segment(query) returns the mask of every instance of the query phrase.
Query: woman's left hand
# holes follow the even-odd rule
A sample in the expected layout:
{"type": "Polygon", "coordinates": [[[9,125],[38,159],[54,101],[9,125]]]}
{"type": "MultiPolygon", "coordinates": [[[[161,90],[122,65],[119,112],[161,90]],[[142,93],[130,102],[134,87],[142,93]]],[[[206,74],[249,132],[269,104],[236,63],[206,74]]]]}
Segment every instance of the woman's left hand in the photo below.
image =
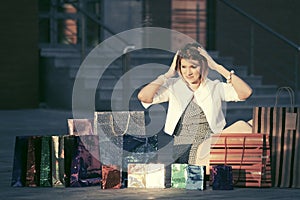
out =
{"type": "Polygon", "coordinates": [[[219,64],[215,62],[205,49],[198,47],[198,50],[200,54],[206,58],[208,65],[209,68],[213,70],[217,70],[217,68],[219,65],[219,64]]]}

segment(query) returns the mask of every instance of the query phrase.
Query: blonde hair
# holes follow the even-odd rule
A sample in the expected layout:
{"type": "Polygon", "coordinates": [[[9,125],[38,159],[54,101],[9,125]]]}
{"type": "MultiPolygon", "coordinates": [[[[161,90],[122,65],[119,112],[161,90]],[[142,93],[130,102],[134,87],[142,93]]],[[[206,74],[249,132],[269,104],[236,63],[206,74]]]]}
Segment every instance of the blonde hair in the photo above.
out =
{"type": "Polygon", "coordinates": [[[180,70],[179,71],[181,75],[181,60],[184,59],[192,60],[198,62],[200,67],[200,78],[201,82],[204,82],[208,74],[209,67],[208,66],[207,59],[202,55],[200,53],[198,49],[199,48],[203,48],[200,44],[196,43],[187,43],[183,48],[179,50],[176,65],[176,70],[180,70]]]}

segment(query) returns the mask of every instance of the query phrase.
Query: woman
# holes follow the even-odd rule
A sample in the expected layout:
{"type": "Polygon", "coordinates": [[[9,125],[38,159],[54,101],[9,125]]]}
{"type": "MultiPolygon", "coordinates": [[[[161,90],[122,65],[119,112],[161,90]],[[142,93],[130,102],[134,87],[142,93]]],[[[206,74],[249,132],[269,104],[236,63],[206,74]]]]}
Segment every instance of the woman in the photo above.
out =
{"type": "Polygon", "coordinates": [[[215,62],[203,48],[198,43],[188,44],[183,48],[177,52],[168,71],[141,89],[137,97],[147,109],[150,105],[165,102],[169,102],[164,131],[170,135],[174,135],[174,159],[180,158],[176,162],[184,163],[195,164],[195,156],[199,145],[213,133],[219,133],[224,129],[226,122],[222,110],[222,101],[242,101],[247,99],[252,93],[252,89],[240,78],[233,71],[229,71],[221,65],[215,62]],[[208,70],[214,70],[227,79],[227,84],[218,80],[211,80],[207,78],[208,70]],[[179,77],[174,76],[178,73],[179,77]]]}

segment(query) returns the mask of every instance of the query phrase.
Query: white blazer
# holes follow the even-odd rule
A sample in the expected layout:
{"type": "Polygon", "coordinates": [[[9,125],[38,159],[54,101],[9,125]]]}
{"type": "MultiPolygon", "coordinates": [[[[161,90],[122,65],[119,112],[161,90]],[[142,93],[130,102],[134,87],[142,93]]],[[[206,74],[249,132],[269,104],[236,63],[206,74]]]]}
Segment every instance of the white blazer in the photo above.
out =
{"type": "Polygon", "coordinates": [[[184,111],[191,100],[195,97],[196,102],[202,109],[206,116],[209,125],[213,133],[218,133],[222,131],[226,124],[225,118],[222,109],[222,101],[241,101],[238,96],[232,85],[216,80],[213,81],[207,78],[204,82],[200,84],[199,88],[194,92],[190,89],[182,78],[178,77],[179,78],[172,78],[167,80],[166,83],[161,86],[155,95],[152,103],[141,103],[146,109],[151,105],[160,103],[165,102],[169,102],[168,108],[164,130],[167,134],[172,135],[179,120],[184,111]]]}

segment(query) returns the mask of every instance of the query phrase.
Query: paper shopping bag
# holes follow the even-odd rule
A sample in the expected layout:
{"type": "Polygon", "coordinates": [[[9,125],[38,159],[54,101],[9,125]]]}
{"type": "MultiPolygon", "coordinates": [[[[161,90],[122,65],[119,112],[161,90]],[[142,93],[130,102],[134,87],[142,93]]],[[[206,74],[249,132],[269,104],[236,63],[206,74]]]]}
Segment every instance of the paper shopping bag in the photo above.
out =
{"type": "Polygon", "coordinates": [[[193,190],[202,190],[206,189],[206,182],[205,178],[206,172],[206,168],[205,166],[189,165],[187,167],[187,174],[186,189],[193,190]]]}
{"type": "Polygon", "coordinates": [[[211,174],[212,178],[212,189],[215,190],[232,190],[233,188],[233,180],[232,171],[232,167],[228,165],[216,165],[218,166],[214,166],[213,165],[211,174]]]}
{"type": "Polygon", "coordinates": [[[94,123],[93,119],[69,119],[67,120],[69,133],[71,135],[94,135],[94,123]]]}
{"type": "Polygon", "coordinates": [[[12,175],[11,186],[14,187],[21,187],[25,186],[26,178],[27,155],[28,141],[28,136],[16,136],[15,140],[14,157],[12,175]]]}
{"type": "Polygon", "coordinates": [[[51,156],[51,146],[52,140],[51,136],[42,136],[41,139],[41,152],[40,171],[40,175],[39,186],[44,187],[51,187],[52,185],[51,161],[52,161],[51,156]]]}
{"type": "Polygon", "coordinates": [[[294,97],[293,92],[289,87],[278,88],[277,96],[282,90],[287,90],[290,96],[291,101],[291,105],[288,107],[277,107],[277,97],[276,101],[275,106],[271,107],[253,107],[253,128],[252,132],[257,133],[265,133],[269,135],[271,150],[271,160],[272,182],[272,186],[277,187],[283,187],[300,188],[300,170],[299,172],[300,164],[300,107],[294,107],[294,97]]]}
{"type": "Polygon", "coordinates": [[[51,164],[52,182],[52,186],[55,187],[64,187],[65,185],[65,165],[64,146],[64,136],[52,135],[54,136],[51,136],[52,141],[51,144],[51,164]]]}
{"type": "Polygon", "coordinates": [[[86,135],[80,136],[70,135],[64,137],[65,159],[66,186],[74,187],[95,186],[101,186],[101,165],[99,153],[99,146],[98,136],[94,135],[86,135]]]}
{"type": "Polygon", "coordinates": [[[31,187],[35,187],[39,186],[40,177],[40,173],[41,145],[41,137],[39,136],[30,136],[28,139],[27,157],[26,174],[26,179],[25,186],[31,187]]]}

